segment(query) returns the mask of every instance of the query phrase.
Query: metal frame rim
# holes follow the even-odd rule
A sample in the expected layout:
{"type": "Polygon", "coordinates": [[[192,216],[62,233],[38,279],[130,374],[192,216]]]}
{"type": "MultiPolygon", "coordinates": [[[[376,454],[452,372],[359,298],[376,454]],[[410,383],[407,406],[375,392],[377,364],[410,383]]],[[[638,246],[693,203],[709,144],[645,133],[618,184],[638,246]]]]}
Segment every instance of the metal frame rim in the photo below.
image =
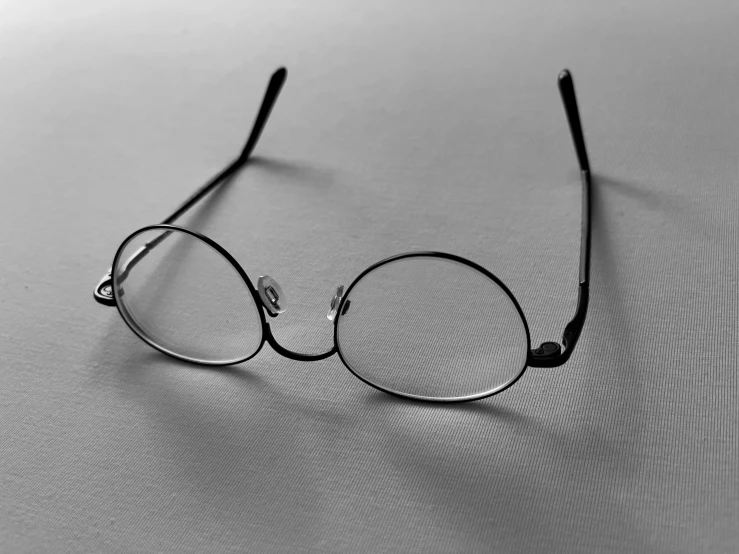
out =
{"type": "Polygon", "coordinates": [[[215,367],[223,367],[242,363],[256,356],[261,350],[267,340],[266,321],[263,311],[263,307],[256,291],[248,276],[236,259],[224,248],[212,239],[198,232],[180,226],[169,224],[155,224],[139,228],[124,239],[115,254],[112,267],[112,275],[113,293],[117,309],[121,317],[134,334],[155,349],[174,358],[193,363],[215,367]],[[124,314],[121,308],[121,300],[118,296],[116,284],[117,279],[116,272],[116,266],[122,252],[131,240],[141,233],[157,229],[182,232],[202,241],[213,249],[235,268],[250,292],[260,318],[260,329],[261,335],[258,347],[255,352],[245,357],[223,362],[203,361],[183,356],[158,345],[137,331],[124,314]]]}
{"type": "Polygon", "coordinates": [[[337,314],[334,324],[334,347],[341,361],[352,374],[363,382],[380,391],[398,397],[421,401],[437,403],[457,403],[477,400],[489,397],[502,392],[517,382],[523,375],[528,367],[529,357],[528,353],[531,349],[531,338],[528,323],[521,307],[514,295],[502,281],[488,270],[476,263],[460,256],[443,252],[433,251],[414,251],[395,255],[379,261],[362,271],[350,284],[342,297],[337,310],[337,314]],[[483,274],[501,288],[512,302],[523,324],[526,335],[527,343],[526,357],[523,366],[514,378],[499,388],[493,390],[467,396],[434,398],[399,392],[387,389],[369,381],[353,370],[342,354],[338,339],[338,328],[344,304],[348,298],[352,288],[368,274],[382,266],[402,259],[414,257],[440,258],[454,261],[467,266],[483,274]]]}

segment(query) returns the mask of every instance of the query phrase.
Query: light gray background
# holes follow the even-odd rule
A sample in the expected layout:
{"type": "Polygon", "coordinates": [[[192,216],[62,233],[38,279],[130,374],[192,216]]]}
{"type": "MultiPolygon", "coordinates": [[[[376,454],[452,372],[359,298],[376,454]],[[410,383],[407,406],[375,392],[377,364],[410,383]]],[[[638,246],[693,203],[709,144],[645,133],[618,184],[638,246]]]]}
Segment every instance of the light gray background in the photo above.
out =
{"type": "Polygon", "coordinates": [[[412,2],[56,1],[4,1],[0,8],[0,357],[0,551],[5,552],[598,552],[738,552],[739,470],[737,387],[739,187],[739,5],[733,1],[412,2]],[[533,342],[558,339],[575,306],[580,214],[578,168],[555,83],[560,68],[573,71],[594,174],[591,306],[580,344],[568,365],[555,369],[530,369],[516,386],[491,399],[454,408],[410,403],[381,394],[354,378],[335,357],[315,364],[284,360],[266,346],[257,358],[231,370],[216,371],[178,363],[151,350],[132,334],[115,311],[93,303],[92,292],[125,235],[158,220],[237,153],[251,124],[270,72],[284,63],[291,74],[256,153],[262,158],[183,222],[223,243],[254,277],[268,272],[289,294],[290,310],[272,324],[280,341],[314,353],[331,344],[331,325],[324,317],[335,288],[381,257],[416,249],[446,250],[471,258],[499,276],[513,290],[528,318],[533,342]]]}

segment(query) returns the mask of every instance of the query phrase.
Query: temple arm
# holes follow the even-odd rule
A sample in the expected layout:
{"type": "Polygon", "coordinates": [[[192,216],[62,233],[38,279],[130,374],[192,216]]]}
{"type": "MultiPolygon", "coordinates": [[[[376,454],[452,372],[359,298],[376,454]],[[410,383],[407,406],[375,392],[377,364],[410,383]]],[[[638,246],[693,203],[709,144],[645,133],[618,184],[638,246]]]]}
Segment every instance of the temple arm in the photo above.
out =
{"type": "Polygon", "coordinates": [[[562,346],[554,342],[546,342],[529,353],[528,365],[534,367],[555,367],[563,364],[569,359],[582,331],[587,311],[589,295],[589,281],[591,230],[591,180],[590,167],[580,120],[579,112],[572,78],[568,70],[562,70],[558,79],[560,91],[567,116],[580,168],[582,188],[582,211],[578,301],[575,315],[565,327],[562,340],[562,346]]]}
{"type": "MultiPolygon", "coordinates": [[[[225,168],[197,190],[188,198],[170,215],[161,222],[164,224],[171,224],[196,204],[217,186],[225,181],[243,167],[248,160],[259,139],[283,85],[286,79],[287,71],[283,66],[274,72],[267,87],[261,106],[254,123],[250,134],[240,155],[225,168]]],[[[140,248],[127,260],[119,277],[119,281],[125,278],[130,270],[159,243],[172,232],[166,231],[140,248]]],[[[104,305],[115,306],[112,287],[112,268],[107,273],[98,284],[94,291],[94,297],[96,301],[104,305]]]]}

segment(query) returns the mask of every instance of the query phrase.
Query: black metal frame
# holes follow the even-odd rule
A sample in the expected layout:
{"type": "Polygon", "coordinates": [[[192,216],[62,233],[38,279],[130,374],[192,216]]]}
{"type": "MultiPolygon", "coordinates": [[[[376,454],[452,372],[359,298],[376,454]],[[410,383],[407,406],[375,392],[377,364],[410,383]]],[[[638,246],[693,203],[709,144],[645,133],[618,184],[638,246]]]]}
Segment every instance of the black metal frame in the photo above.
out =
{"type": "Polygon", "coordinates": [[[573,81],[569,70],[564,70],[559,74],[558,82],[579,164],[582,190],[581,242],[580,253],[578,300],[575,315],[565,327],[562,340],[562,346],[553,342],[545,342],[537,349],[530,352],[528,364],[532,367],[554,367],[562,365],[569,359],[582,331],[588,307],[591,240],[591,188],[592,184],[590,166],[584,139],[573,81]]]}
{"type": "MultiPolygon", "coordinates": [[[[364,379],[352,369],[342,355],[338,342],[338,325],[350,292],[364,276],[383,265],[400,259],[421,256],[439,257],[462,263],[482,273],[496,283],[509,297],[518,311],[526,331],[528,350],[526,363],[516,377],[498,389],[474,396],[440,400],[445,401],[464,401],[475,400],[499,393],[511,386],[523,375],[527,367],[557,367],[568,361],[581,334],[587,311],[589,296],[589,276],[591,233],[591,175],[573,82],[569,70],[564,70],[559,74],[558,83],[579,163],[582,188],[582,215],[578,299],[575,315],[565,327],[561,345],[555,342],[544,342],[537,349],[532,349],[528,323],[518,302],[504,283],[486,269],[471,261],[455,255],[439,252],[414,252],[397,255],[377,262],[360,273],[341,296],[334,321],[334,346],[330,351],[318,354],[295,353],[279,344],[272,333],[264,313],[265,307],[257,291],[243,268],[224,248],[211,239],[195,231],[171,224],[216,187],[234,174],[246,164],[259,139],[286,78],[286,68],[279,68],[271,77],[263,101],[248,139],[239,157],[195,192],[160,224],[143,227],[127,237],[116,252],[112,267],[116,267],[125,247],[132,238],[145,231],[159,229],[163,231],[162,235],[146,244],[130,257],[117,281],[122,281],[130,269],[173,231],[183,232],[201,240],[221,254],[235,268],[246,284],[257,306],[262,325],[262,337],[258,349],[246,358],[226,363],[212,363],[207,365],[230,365],[243,362],[257,355],[266,341],[278,353],[290,359],[301,361],[314,361],[324,359],[337,352],[344,365],[357,377],[374,388],[395,395],[414,399],[435,400],[387,390],[364,379]]],[[[117,307],[122,317],[135,333],[147,343],[166,354],[183,359],[175,353],[166,351],[143,336],[128,321],[117,302],[116,286],[110,269],[95,288],[94,297],[100,304],[117,307]]]]}
{"type": "MultiPolygon", "coordinates": [[[[239,156],[226,167],[197,190],[178,207],[175,211],[162,221],[162,224],[171,224],[191,208],[215,188],[244,167],[249,159],[260,137],[286,79],[287,71],[284,67],[275,71],[272,75],[269,82],[260,108],[247,141],[239,156]]],[[[115,300],[113,292],[111,269],[96,286],[94,293],[95,300],[104,305],[115,306],[115,300]]],[[[128,267],[132,267],[147,253],[148,249],[143,249],[130,261],[128,267]]],[[[146,246],[154,247],[156,244],[146,246]]]]}
{"type": "MultiPolygon", "coordinates": [[[[247,286],[258,309],[262,328],[262,336],[259,347],[254,353],[244,358],[226,363],[218,363],[198,362],[204,365],[224,366],[242,363],[257,355],[266,341],[278,353],[288,358],[300,361],[315,361],[327,358],[337,352],[335,347],[327,352],[319,354],[305,354],[293,352],[279,344],[273,335],[265,316],[263,303],[256,289],[247,274],[239,263],[229,252],[216,242],[205,235],[189,229],[169,224],[157,224],[144,227],[134,232],[125,239],[116,252],[112,267],[116,268],[120,258],[129,242],[141,233],[152,230],[162,230],[164,235],[172,231],[185,233],[199,239],[214,249],[226,259],[236,270],[247,286]]],[[[152,347],[166,354],[180,359],[184,358],[162,348],[137,331],[122,311],[120,305],[117,301],[115,304],[121,316],[134,333],[152,347]]],[[[117,289],[118,282],[114,279],[112,285],[117,289]]],[[[126,267],[130,267],[130,258],[126,267]]]]}
{"type": "MultiPolygon", "coordinates": [[[[354,370],[342,354],[338,339],[340,317],[344,312],[344,308],[349,299],[352,288],[364,277],[373,271],[384,265],[398,260],[416,257],[431,257],[445,259],[461,263],[483,274],[494,282],[508,297],[512,302],[524,326],[527,342],[527,350],[531,353],[531,340],[529,326],[522,309],[516,298],[508,288],[500,279],[483,267],[465,258],[452,254],[434,251],[416,251],[392,256],[377,262],[360,273],[348,287],[342,297],[337,310],[337,316],[334,322],[334,347],[344,365],[358,378],[367,384],[381,391],[395,396],[417,400],[429,400],[428,398],[406,393],[399,393],[379,386],[367,380],[354,370]]],[[[502,386],[489,392],[457,398],[433,399],[438,402],[463,402],[476,400],[497,394],[515,384],[525,372],[529,364],[530,353],[527,361],[513,379],[502,386]]]]}

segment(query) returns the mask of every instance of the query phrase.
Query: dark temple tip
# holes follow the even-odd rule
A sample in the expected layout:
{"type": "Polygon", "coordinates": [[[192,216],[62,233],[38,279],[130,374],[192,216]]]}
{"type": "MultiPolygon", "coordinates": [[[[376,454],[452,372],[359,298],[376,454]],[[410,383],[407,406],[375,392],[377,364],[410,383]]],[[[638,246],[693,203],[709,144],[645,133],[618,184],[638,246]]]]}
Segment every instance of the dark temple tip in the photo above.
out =
{"type": "Polygon", "coordinates": [[[558,85],[568,120],[573,141],[581,170],[586,171],[590,169],[580,118],[572,76],[568,69],[563,69],[558,76],[558,85]]]}
{"type": "Polygon", "coordinates": [[[287,69],[283,66],[274,71],[270,78],[263,102],[261,110],[266,110],[268,115],[278,96],[287,77],[287,69]]]}
{"type": "Polygon", "coordinates": [[[274,72],[271,77],[272,82],[273,81],[279,81],[281,85],[285,80],[287,76],[287,69],[283,66],[284,67],[280,67],[276,70],[274,72]]]}
{"type": "Polygon", "coordinates": [[[274,71],[270,79],[260,108],[248,139],[239,157],[239,162],[244,163],[248,159],[256,145],[282,88],[287,76],[287,69],[283,66],[274,71]]]}

